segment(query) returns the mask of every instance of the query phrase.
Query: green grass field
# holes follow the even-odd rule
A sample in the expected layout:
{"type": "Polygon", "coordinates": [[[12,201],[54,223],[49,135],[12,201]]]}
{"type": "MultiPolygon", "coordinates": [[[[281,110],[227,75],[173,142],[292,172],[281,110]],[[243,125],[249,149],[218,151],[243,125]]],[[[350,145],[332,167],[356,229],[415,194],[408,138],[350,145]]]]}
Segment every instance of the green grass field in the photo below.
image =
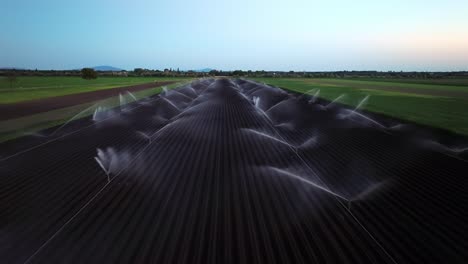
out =
{"type": "MultiPolygon", "coordinates": [[[[468,87],[468,78],[445,78],[427,79],[423,79],[395,78],[386,78],[383,82],[389,83],[394,83],[415,84],[419,84],[440,85],[457,86],[468,87]]],[[[364,81],[373,81],[382,82],[382,78],[359,77],[355,78],[351,78],[347,79],[347,81],[351,80],[364,81]]]]}
{"type": "Polygon", "coordinates": [[[428,81],[424,84],[416,80],[405,83],[401,80],[385,81],[381,80],[331,79],[294,79],[272,78],[258,78],[254,81],[261,82],[303,93],[320,90],[320,97],[328,100],[332,100],[345,93],[345,97],[339,102],[355,107],[363,98],[369,95],[369,99],[364,109],[374,112],[379,113],[429,126],[446,129],[461,134],[468,135],[468,85],[454,85],[454,83],[463,84],[465,80],[450,80],[451,85],[443,84],[443,80],[437,80],[433,82],[428,81]],[[432,96],[431,93],[438,93],[432,96]]]}
{"type": "Polygon", "coordinates": [[[100,77],[94,80],[85,80],[79,77],[18,77],[16,82],[13,83],[13,87],[9,86],[12,84],[5,78],[0,76],[0,104],[13,103],[30,100],[79,93],[105,89],[109,89],[124,86],[153,82],[172,81],[180,81],[187,80],[184,78],[158,77],[100,77]]]}

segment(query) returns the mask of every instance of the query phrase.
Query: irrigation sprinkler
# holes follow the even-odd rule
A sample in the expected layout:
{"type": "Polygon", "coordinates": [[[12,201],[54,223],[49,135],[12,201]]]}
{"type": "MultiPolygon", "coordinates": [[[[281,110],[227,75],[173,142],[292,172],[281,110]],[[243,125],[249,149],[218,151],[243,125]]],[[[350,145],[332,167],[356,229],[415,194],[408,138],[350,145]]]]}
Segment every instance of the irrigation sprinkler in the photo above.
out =
{"type": "Polygon", "coordinates": [[[256,108],[259,108],[260,100],[260,98],[256,96],[254,96],[252,100],[253,100],[253,103],[256,108]]]}
{"type": "Polygon", "coordinates": [[[359,110],[362,107],[366,104],[367,104],[368,101],[370,97],[370,95],[366,95],[365,98],[362,99],[359,103],[354,110],[355,111],[359,110]]]}
{"type": "Polygon", "coordinates": [[[126,91],[126,92],[136,103],[138,101],[136,97],[134,96],[135,95],[130,92],[130,91],[126,91]]]}
{"type": "Polygon", "coordinates": [[[464,161],[468,161],[465,159],[461,158],[461,155],[463,155],[468,152],[468,147],[450,147],[434,140],[423,140],[423,145],[436,151],[448,156],[455,157],[464,161]]]}
{"type": "MultiPolygon", "coordinates": [[[[356,115],[374,124],[383,129],[387,129],[387,127],[375,120],[361,113],[357,112],[353,112],[353,115],[356,115]]],[[[345,117],[348,117],[352,114],[349,114],[345,117]]]]}
{"type": "Polygon", "coordinates": [[[91,109],[95,106],[95,104],[83,110],[76,114],[68,120],[62,125],[51,133],[49,136],[52,136],[56,134],[56,132],[57,132],[67,125],[72,121],[76,119],[76,118],[80,116],[84,113],[91,109]]]}
{"type": "Polygon", "coordinates": [[[93,114],[92,120],[95,122],[99,121],[101,119],[100,114],[108,110],[106,109],[108,108],[104,107],[98,106],[95,110],[93,114]]]}
{"type": "Polygon", "coordinates": [[[302,143],[299,147],[299,148],[303,149],[301,148],[314,147],[318,142],[318,136],[312,136],[311,138],[302,143]]]}
{"type": "Polygon", "coordinates": [[[312,97],[309,101],[309,103],[315,103],[317,100],[320,94],[320,89],[317,89],[317,92],[316,90],[312,97]]]}
{"type": "Polygon", "coordinates": [[[98,163],[105,173],[107,177],[108,183],[110,182],[110,171],[107,169],[105,167],[101,160],[97,157],[95,157],[96,162],[98,163]]]}
{"type": "Polygon", "coordinates": [[[119,97],[120,109],[123,111],[124,106],[128,103],[125,97],[126,96],[124,96],[120,93],[119,92],[119,97]]]}
{"type": "Polygon", "coordinates": [[[147,140],[148,140],[148,144],[151,144],[152,142],[152,137],[149,135],[145,133],[140,131],[136,131],[137,134],[143,138],[147,140]]]}
{"type": "Polygon", "coordinates": [[[262,137],[270,139],[277,142],[281,143],[290,147],[296,149],[296,147],[285,141],[281,139],[279,139],[275,137],[259,131],[253,129],[247,128],[243,128],[245,129],[241,129],[244,131],[255,134],[262,137]]]}
{"type": "Polygon", "coordinates": [[[162,97],[162,99],[169,103],[169,104],[175,108],[180,111],[179,107],[178,107],[170,100],[164,97],[162,97]]]}
{"type": "Polygon", "coordinates": [[[383,186],[387,184],[389,182],[387,181],[383,181],[371,185],[366,188],[366,189],[359,193],[354,197],[353,197],[347,202],[348,210],[351,210],[351,206],[356,202],[361,201],[367,198],[379,190],[383,188],[383,186]]]}
{"type": "Polygon", "coordinates": [[[103,170],[107,176],[108,182],[112,181],[111,180],[111,173],[113,173],[118,168],[115,166],[120,166],[118,159],[117,154],[114,149],[109,147],[105,151],[101,150],[103,149],[97,148],[97,155],[95,158],[96,161],[100,166],[103,170]]]}
{"type": "Polygon", "coordinates": [[[331,102],[324,107],[328,109],[331,105],[332,106],[337,102],[344,98],[346,95],[347,94],[342,94],[336,98],[331,102]]]}
{"type": "Polygon", "coordinates": [[[281,175],[287,176],[294,179],[298,180],[311,186],[317,189],[332,195],[348,203],[351,201],[347,198],[333,191],[310,180],[304,178],[300,176],[285,170],[273,167],[270,168],[281,175]]]}

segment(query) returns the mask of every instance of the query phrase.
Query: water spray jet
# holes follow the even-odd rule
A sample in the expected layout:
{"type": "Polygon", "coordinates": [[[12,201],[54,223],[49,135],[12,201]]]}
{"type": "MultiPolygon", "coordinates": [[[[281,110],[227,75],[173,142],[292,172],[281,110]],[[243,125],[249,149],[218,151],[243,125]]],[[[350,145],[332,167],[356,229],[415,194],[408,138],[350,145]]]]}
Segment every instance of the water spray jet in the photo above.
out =
{"type": "Polygon", "coordinates": [[[279,169],[280,168],[271,167],[271,169],[280,174],[298,180],[311,186],[317,189],[332,195],[346,202],[347,202],[351,201],[345,197],[330,190],[316,183],[297,175],[292,173],[285,170],[279,169]]]}
{"type": "Polygon", "coordinates": [[[317,90],[309,101],[309,103],[315,103],[317,100],[320,94],[320,89],[317,89],[317,90]]]}
{"type": "Polygon", "coordinates": [[[247,128],[245,128],[241,130],[258,135],[262,137],[264,137],[272,140],[283,144],[288,146],[294,149],[295,151],[296,147],[285,141],[281,139],[279,139],[275,137],[259,131],[257,131],[253,129],[247,128]]]}
{"type": "Polygon", "coordinates": [[[85,109],[78,113],[68,120],[62,125],[51,133],[49,136],[52,136],[56,134],[56,132],[57,132],[67,125],[72,121],[76,119],[76,118],[80,116],[94,107],[96,106],[94,105],[91,106],[85,109]]]}
{"type": "Polygon", "coordinates": [[[136,131],[137,134],[143,138],[147,140],[148,140],[148,144],[151,144],[152,142],[152,137],[149,135],[145,133],[140,131],[136,131]]]}
{"type": "Polygon", "coordinates": [[[324,107],[328,109],[329,107],[334,105],[334,104],[342,99],[347,95],[344,94],[342,94],[336,98],[331,102],[327,105],[324,107]]]}
{"type": "Polygon", "coordinates": [[[138,101],[136,97],[129,91],[126,91],[126,92],[136,103],[138,101]]]}

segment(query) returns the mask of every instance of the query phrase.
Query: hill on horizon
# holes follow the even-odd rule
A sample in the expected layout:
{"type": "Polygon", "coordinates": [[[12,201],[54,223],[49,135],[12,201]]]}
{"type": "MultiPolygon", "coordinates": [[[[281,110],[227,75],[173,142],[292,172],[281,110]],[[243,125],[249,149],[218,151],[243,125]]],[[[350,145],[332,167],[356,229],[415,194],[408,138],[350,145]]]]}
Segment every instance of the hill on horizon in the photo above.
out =
{"type": "Polygon", "coordinates": [[[213,70],[212,68],[202,68],[204,69],[193,70],[196,72],[205,72],[205,73],[209,72],[213,70]]]}
{"type": "Polygon", "coordinates": [[[92,67],[94,70],[99,71],[122,71],[123,69],[118,68],[111,66],[104,65],[102,66],[98,66],[92,67]]]}

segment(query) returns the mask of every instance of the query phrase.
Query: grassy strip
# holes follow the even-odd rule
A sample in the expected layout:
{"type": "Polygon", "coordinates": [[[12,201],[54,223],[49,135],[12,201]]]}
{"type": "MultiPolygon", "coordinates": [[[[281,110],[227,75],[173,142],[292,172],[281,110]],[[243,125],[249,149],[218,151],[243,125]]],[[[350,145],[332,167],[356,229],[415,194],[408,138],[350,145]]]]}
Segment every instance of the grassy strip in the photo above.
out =
{"type": "Polygon", "coordinates": [[[29,100],[45,98],[101,90],[153,82],[176,81],[180,81],[187,80],[187,78],[135,77],[103,77],[93,80],[85,80],[78,77],[19,77],[14,88],[10,88],[10,83],[4,78],[0,78],[0,103],[14,103],[29,100]]]}
{"type": "Polygon", "coordinates": [[[409,84],[407,83],[416,84],[441,85],[454,86],[461,86],[468,87],[468,78],[450,78],[428,79],[423,79],[395,78],[382,78],[360,77],[351,77],[346,79],[350,80],[367,81],[372,81],[392,83],[402,83],[409,84]]]}
{"type": "MultiPolygon", "coordinates": [[[[0,121],[0,142],[4,142],[13,139],[32,133],[35,133],[42,130],[63,124],[68,121],[77,114],[94,105],[104,106],[107,108],[119,107],[120,103],[119,97],[117,96],[105,99],[83,104],[55,110],[10,120],[0,121]]],[[[160,93],[163,89],[162,87],[156,87],[154,88],[148,89],[132,93],[138,100],[160,93]]],[[[93,108],[81,114],[77,119],[84,118],[93,115],[95,109],[93,108]]],[[[184,83],[180,82],[166,86],[169,90],[180,86],[184,83]]],[[[129,100],[129,104],[134,101],[129,100]]],[[[187,83],[192,80],[186,80],[187,83]]]]}
{"type": "Polygon", "coordinates": [[[338,86],[331,86],[327,84],[313,83],[309,82],[308,79],[293,79],[266,78],[254,80],[288,89],[294,91],[304,93],[314,89],[320,89],[320,97],[328,100],[332,100],[343,94],[347,95],[339,102],[352,106],[357,106],[362,99],[370,94],[369,100],[364,109],[374,112],[383,114],[425,125],[449,130],[461,134],[468,135],[468,111],[466,111],[468,103],[466,99],[450,97],[443,97],[397,92],[393,92],[374,90],[369,88],[361,89],[338,86]]]}
{"type": "Polygon", "coordinates": [[[327,79],[323,78],[317,79],[312,78],[310,79],[299,79],[302,81],[311,83],[317,85],[321,85],[338,86],[356,88],[380,88],[378,87],[387,88],[416,89],[425,90],[451,91],[462,92],[466,92],[468,95],[468,86],[456,85],[447,85],[430,82],[423,84],[416,82],[408,82],[404,83],[403,80],[397,81],[377,80],[371,80],[349,79],[327,79]]]}

